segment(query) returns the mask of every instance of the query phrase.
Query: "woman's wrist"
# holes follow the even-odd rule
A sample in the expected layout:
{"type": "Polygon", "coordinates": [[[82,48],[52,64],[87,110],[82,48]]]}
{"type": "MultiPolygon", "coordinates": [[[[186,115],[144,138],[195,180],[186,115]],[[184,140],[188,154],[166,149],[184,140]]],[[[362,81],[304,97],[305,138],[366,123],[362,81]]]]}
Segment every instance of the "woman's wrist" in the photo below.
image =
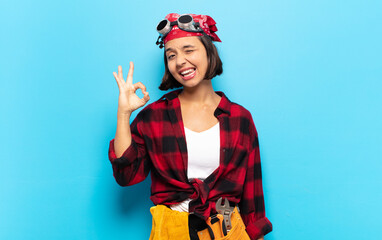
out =
{"type": "Polygon", "coordinates": [[[117,118],[122,120],[125,119],[129,120],[131,116],[132,112],[128,111],[123,111],[123,112],[118,110],[117,114],[117,118]]]}

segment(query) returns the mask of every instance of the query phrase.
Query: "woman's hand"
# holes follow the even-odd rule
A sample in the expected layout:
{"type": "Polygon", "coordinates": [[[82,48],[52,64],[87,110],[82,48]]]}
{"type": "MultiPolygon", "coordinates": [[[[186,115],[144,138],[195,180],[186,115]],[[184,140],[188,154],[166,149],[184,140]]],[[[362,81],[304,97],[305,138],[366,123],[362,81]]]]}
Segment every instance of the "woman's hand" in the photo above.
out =
{"type": "Polygon", "coordinates": [[[113,73],[119,88],[118,114],[131,114],[135,110],[143,106],[148,102],[150,98],[145,86],[140,82],[133,84],[133,76],[134,66],[133,62],[130,62],[130,68],[127,77],[126,81],[124,81],[122,71],[122,67],[118,65],[118,76],[116,72],[113,73]],[[135,93],[138,88],[141,89],[142,93],[144,94],[143,98],[139,98],[135,93]]]}

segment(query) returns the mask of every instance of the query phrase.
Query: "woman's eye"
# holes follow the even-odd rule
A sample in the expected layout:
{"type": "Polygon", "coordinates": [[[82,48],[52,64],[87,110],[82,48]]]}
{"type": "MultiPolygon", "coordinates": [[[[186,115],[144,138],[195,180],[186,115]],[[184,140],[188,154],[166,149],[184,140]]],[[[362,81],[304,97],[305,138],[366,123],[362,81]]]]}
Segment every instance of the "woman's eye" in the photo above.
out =
{"type": "Polygon", "coordinates": [[[170,55],[169,54],[168,59],[172,59],[175,55],[170,55]]]}
{"type": "Polygon", "coordinates": [[[193,52],[193,50],[186,50],[187,53],[193,52]]]}

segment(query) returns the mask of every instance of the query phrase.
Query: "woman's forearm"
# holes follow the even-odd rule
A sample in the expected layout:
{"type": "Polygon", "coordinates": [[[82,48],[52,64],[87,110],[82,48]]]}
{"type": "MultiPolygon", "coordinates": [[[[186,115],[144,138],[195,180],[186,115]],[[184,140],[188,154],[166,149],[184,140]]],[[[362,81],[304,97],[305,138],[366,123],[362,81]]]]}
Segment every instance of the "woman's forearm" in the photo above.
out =
{"type": "Polygon", "coordinates": [[[119,113],[118,111],[117,118],[117,128],[115,137],[114,141],[114,145],[116,157],[121,157],[125,151],[131,144],[131,138],[130,121],[131,113],[119,113]]]}

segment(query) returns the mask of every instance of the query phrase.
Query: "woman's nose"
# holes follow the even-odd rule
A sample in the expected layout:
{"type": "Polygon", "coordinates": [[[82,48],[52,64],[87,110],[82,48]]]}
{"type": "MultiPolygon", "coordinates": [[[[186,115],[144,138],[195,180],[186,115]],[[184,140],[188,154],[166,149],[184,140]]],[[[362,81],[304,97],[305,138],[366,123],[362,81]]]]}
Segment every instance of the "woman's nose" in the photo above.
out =
{"type": "Polygon", "coordinates": [[[186,58],[184,54],[178,54],[178,56],[176,58],[176,62],[178,66],[181,66],[185,64],[186,62],[186,58]]]}

